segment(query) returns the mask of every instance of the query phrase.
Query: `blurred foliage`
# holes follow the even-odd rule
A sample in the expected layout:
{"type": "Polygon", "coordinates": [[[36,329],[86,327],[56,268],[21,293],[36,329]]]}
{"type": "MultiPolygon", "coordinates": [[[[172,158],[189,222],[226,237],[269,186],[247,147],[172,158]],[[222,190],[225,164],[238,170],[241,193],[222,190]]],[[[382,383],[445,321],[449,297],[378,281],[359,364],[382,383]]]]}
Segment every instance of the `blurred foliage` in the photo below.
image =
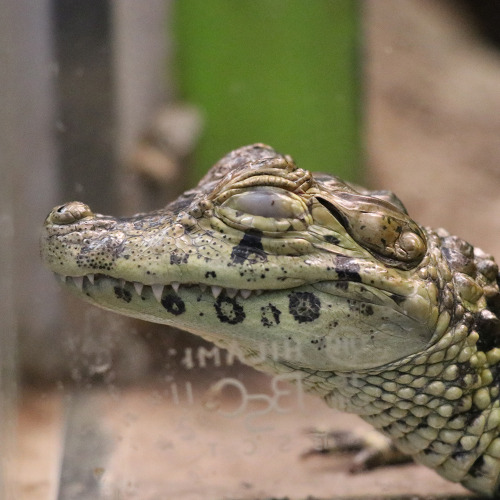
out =
{"type": "Polygon", "coordinates": [[[360,128],[359,7],[357,0],[317,0],[309,2],[301,0],[178,0],[175,5],[174,26],[176,41],[177,75],[181,99],[198,106],[204,116],[205,128],[195,158],[196,169],[191,180],[197,180],[217,160],[232,149],[255,142],[265,142],[281,152],[291,154],[300,165],[308,169],[333,173],[354,181],[359,180],[361,153],[360,128]]]}

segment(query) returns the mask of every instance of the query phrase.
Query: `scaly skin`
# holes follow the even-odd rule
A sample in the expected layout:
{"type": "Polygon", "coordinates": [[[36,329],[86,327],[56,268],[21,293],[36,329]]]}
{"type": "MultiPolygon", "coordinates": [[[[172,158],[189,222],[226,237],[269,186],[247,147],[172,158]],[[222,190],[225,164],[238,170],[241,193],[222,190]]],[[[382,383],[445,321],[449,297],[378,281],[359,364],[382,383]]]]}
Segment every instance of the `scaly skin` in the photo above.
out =
{"type": "Polygon", "coordinates": [[[162,210],[120,219],[95,214],[85,205],[76,201],[54,208],[45,221],[41,244],[43,261],[77,294],[100,307],[138,318],[178,326],[230,350],[251,366],[274,373],[291,372],[301,375],[306,388],[324,398],[328,405],[357,414],[394,441],[399,449],[451,480],[486,495],[499,495],[500,455],[500,376],[498,268],[492,257],[445,231],[420,227],[410,218],[399,200],[389,192],[371,192],[352,186],[335,177],[310,173],[297,167],[289,156],[282,156],[267,146],[259,144],[233,151],[213,167],[196,188],[186,193],[162,210]]]}

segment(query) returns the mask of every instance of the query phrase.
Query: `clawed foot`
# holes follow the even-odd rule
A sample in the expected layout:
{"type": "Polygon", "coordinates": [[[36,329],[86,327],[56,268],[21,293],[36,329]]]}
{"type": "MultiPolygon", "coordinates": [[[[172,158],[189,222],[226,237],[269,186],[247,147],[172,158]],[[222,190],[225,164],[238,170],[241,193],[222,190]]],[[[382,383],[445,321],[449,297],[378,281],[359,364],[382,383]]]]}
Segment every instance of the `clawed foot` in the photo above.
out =
{"type": "Polygon", "coordinates": [[[410,462],[412,459],[398,450],[389,438],[387,438],[378,432],[372,430],[358,433],[349,431],[326,431],[318,429],[310,429],[306,431],[311,437],[314,442],[313,448],[301,455],[304,459],[311,456],[320,454],[353,453],[355,454],[349,469],[351,473],[357,473],[377,467],[405,463],[410,462]]]}

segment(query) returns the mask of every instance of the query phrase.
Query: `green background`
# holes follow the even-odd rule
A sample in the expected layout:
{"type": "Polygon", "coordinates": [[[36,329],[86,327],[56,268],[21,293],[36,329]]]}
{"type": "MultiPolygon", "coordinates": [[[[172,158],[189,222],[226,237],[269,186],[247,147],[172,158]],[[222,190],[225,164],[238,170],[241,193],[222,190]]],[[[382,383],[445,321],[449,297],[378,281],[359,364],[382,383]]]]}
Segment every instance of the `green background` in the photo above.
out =
{"type": "Polygon", "coordinates": [[[354,181],[360,180],[361,146],[360,139],[359,10],[356,0],[179,0],[175,3],[174,20],[177,82],[181,99],[198,106],[204,118],[204,130],[195,155],[195,166],[192,181],[197,181],[204,172],[223,155],[235,148],[256,142],[264,142],[283,153],[291,154],[300,166],[309,170],[329,172],[354,181]]]}

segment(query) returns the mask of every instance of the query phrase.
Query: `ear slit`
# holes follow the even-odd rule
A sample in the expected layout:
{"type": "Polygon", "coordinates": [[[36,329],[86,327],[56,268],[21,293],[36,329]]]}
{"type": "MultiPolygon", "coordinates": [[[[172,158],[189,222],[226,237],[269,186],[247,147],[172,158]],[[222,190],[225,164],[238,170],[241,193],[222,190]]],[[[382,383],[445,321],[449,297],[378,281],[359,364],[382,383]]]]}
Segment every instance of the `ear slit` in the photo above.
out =
{"type": "Polygon", "coordinates": [[[319,203],[323,205],[344,228],[344,229],[348,230],[348,224],[347,219],[343,213],[334,205],[330,202],[325,199],[320,197],[316,197],[319,203]]]}

